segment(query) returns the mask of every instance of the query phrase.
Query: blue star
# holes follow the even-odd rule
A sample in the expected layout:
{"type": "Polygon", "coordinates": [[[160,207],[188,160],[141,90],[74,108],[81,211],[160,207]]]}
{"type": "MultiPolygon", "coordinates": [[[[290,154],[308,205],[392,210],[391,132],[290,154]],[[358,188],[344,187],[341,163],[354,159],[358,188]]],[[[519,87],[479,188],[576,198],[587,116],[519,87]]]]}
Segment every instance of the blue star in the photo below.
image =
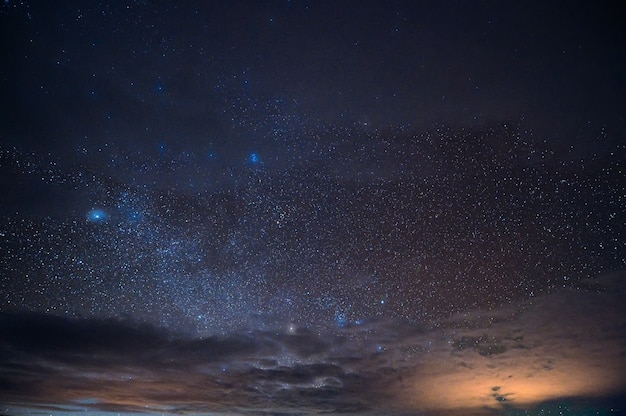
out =
{"type": "Polygon", "coordinates": [[[251,164],[256,164],[260,163],[260,159],[257,153],[250,153],[249,157],[248,159],[251,164]]]}
{"type": "Polygon", "coordinates": [[[89,222],[92,222],[97,223],[104,222],[106,221],[108,216],[107,215],[105,211],[101,209],[93,209],[88,213],[87,218],[89,222]]]}
{"type": "Polygon", "coordinates": [[[335,318],[335,320],[338,326],[343,327],[347,326],[349,322],[348,321],[344,313],[336,313],[335,318]]]}
{"type": "Polygon", "coordinates": [[[141,212],[136,211],[132,211],[129,215],[129,220],[132,222],[137,222],[141,220],[143,216],[141,212]]]}

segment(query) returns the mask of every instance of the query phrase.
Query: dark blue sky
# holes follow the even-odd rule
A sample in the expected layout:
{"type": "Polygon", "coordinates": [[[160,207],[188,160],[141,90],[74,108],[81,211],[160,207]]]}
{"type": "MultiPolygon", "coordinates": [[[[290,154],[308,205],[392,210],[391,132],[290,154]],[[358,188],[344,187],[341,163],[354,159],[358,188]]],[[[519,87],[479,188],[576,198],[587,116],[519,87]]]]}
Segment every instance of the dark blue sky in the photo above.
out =
{"type": "Polygon", "coordinates": [[[231,2],[227,5],[177,4],[166,2],[127,2],[104,4],[69,2],[62,5],[8,1],[3,6],[3,42],[2,95],[2,133],[5,140],[41,146],[101,146],[105,143],[143,148],[162,142],[198,152],[211,143],[222,152],[237,154],[251,146],[262,146],[274,130],[292,127],[314,129],[362,124],[375,128],[406,126],[424,130],[439,122],[459,126],[478,126],[491,122],[515,121],[549,139],[575,143],[595,141],[605,133],[619,133],[623,124],[625,61],[621,10],[614,3],[565,2],[550,4],[520,4],[448,2],[425,4],[413,2],[231,2]]]}
{"type": "Polygon", "coordinates": [[[0,389],[0,413],[25,414],[36,409],[66,412],[81,410],[266,414],[414,414],[428,411],[497,414],[513,411],[553,412],[562,405],[578,411],[603,411],[623,404],[624,345],[623,272],[626,267],[625,139],[626,83],[625,17],[617,2],[462,2],[366,1],[174,2],[160,1],[62,2],[5,0],[0,5],[0,389]]]}

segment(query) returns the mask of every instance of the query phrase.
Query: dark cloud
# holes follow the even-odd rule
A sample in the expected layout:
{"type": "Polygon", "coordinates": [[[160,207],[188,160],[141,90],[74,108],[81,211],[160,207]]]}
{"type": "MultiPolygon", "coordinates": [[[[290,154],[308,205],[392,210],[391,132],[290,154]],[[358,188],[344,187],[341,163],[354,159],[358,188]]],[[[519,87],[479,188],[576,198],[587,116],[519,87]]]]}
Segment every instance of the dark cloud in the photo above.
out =
{"type": "Polygon", "coordinates": [[[368,381],[353,370],[333,362],[331,356],[347,342],[345,338],[334,336],[323,339],[313,331],[301,330],[294,333],[258,331],[197,339],[184,337],[161,328],[121,320],[69,319],[47,315],[7,313],[0,315],[1,342],[0,380],[2,400],[17,403],[46,403],[50,401],[108,411],[135,411],[147,407],[154,410],[164,407],[173,411],[223,411],[240,407],[261,412],[267,406],[292,409],[311,407],[311,411],[332,411],[367,408],[367,401],[361,394],[368,381]]]}
{"type": "Polygon", "coordinates": [[[198,338],[127,320],[68,319],[56,316],[18,313],[0,315],[0,401],[13,406],[7,409],[46,409],[49,413],[78,411],[207,413],[264,415],[353,414],[416,414],[466,409],[466,414],[510,412],[567,397],[572,408],[580,408],[580,400],[590,400],[597,410],[599,398],[623,395],[626,346],[624,339],[623,275],[609,275],[578,289],[564,289],[551,295],[492,311],[474,310],[427,327],[386,320],[373,320],[334,327],[296,328],[292,325],[265,331],[255,330],[198,338]]]}
{"type": "Polygon", "coordinates": [[[478,352],[482,355],[487,355],[498,354],[506,352],[507,348],[506,346],[502,345],[502,341],[495,337],[486,335],[480,336],[464,336],[457,339],[453,342],[453,346],[459,350],[472,349],[478,352]]]}

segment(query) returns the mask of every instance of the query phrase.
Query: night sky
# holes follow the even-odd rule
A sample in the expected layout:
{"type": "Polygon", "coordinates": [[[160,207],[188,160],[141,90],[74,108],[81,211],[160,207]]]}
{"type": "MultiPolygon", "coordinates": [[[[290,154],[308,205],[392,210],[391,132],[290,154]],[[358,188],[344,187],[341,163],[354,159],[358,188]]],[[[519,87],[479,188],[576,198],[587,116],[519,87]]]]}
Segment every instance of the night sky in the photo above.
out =
{"type": "Polygon", "coordinates": [[[610,415],[626,413],[626,118],[626,16],[619,2],[579,2],[249,1],[210,2],[122,1],[3,1],[0,5],[0,413],[8,415],[115,414],[291,415],[336,414],[381,415],[610,415]]]}

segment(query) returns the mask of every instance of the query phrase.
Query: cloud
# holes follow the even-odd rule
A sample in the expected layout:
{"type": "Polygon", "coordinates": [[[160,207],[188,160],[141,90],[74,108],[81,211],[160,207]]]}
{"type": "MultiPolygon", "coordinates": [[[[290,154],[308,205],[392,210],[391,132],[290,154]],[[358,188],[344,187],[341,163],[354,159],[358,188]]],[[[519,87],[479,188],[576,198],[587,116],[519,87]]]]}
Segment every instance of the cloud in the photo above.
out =
{"type": "Polygon", "coordinates": [[[330,360],[331,352],[345,341],[338,337],[323,339],[312,331],[300,330],[294,334],[258,331],[197,339],[181,336],[160,328],[117,320],[80,320],[33,314],[5,314],[0,315],[1,342],[0,373],[1,398],[3,402],[43,406],[50,404],[75,406],[112,411],[227,411],[237,408],[252,412],[268,408],[307,409],[312,412],[363,409],[365,401],[348,391],[358,391],[354,384],[363,382],[362,378],[330,360]]]}
{"type": "Polygon", "coordinates": [[[491,414],[529,407],[563,398],[598,398],[624,395],[626,383],[626,316],[623,305],[624,275],[591,281],[577,289],[564,289],[526,303],[490,311],[469,311],[428,326],[381,320],[374,320],[332,328],[307,328],[264,331],[256,330],[199,338],[125,320],[74,319],[38,314],[0,313],[0,402],[8,404],[3,413],[18,414],[32,408],[49,413],[79,411],[154,413],[158,412],[262,415],[359,414],[426,414],[432,413],[491,414]]]}
{"type": "Polygon", "coordinates": [[[599,398],[607,396],[620,396],[626,394],[626,308],[623,301],[625,276],[602,278],[580,288],[563,289],[525,303],[492,311],[475,311],[461,314],[441,323],[441,337],[436,339],[430,351],[430,358],[413,367],[409,378],[394,386],[394,396],[407,398],[406,406],[422,410],[445,409],[500,409],[508,407],[533,407],[539,403],[566,398],[599,398]]]}

